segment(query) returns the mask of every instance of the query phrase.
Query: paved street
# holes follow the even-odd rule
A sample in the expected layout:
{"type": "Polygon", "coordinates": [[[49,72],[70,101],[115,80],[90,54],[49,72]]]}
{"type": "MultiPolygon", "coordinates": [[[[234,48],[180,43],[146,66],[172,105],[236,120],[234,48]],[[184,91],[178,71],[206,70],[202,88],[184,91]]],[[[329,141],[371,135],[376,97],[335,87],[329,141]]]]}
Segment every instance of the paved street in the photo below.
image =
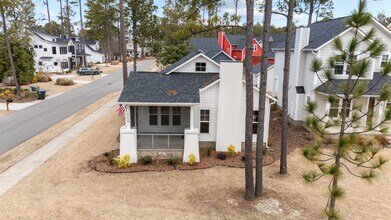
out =
{"type": "MultiPolygon", "coordinates": [[[[64,94],[21,110],[15,112],[5,116],[0,117],[0,154],[1,154],[15,147],[45,130],[94,102],[104,96],[112,92],[119,91],[122,87],[122,69],[103,78],[76,89],[64,94]]],[[[153,60],[147,60],[139,62],[137,66],[138,70],[145,70],[156,62],[153,60]]],[[[132,70],[131,65],[129,65],[128,70],[132,70]]]]}

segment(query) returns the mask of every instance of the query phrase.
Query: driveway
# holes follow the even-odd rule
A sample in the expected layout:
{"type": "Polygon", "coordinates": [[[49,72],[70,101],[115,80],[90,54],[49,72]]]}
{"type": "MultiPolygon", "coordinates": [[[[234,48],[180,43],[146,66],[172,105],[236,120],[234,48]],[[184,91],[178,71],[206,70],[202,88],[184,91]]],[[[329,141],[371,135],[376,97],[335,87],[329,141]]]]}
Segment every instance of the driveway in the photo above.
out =
{"type": "MultiPolygon", "coordinates": [[[[45,130],[96,101],[102,97],[110,93],[121,90],[123,85],[122,78],[122,70],[120,70],[103,78],[64,94],[16,112],[0,117],[0,154],[1,154],[15,147],[45,130]]],[[[144,61],[140,61],[137,66],[139,70],[145,70],[155,63],[155,60],[146,60],[144,61]]],[[[131,71],[131,65],[129,65],[128,70],[131,71]]]]}

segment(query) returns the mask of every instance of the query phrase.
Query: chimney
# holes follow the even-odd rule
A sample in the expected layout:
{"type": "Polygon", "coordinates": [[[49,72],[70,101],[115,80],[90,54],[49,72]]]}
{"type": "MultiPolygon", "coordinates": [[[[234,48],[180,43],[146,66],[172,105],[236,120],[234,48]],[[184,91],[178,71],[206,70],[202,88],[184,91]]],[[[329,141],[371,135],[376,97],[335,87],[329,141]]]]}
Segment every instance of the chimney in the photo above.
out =
{"type": "Polygon", "coordinates": [[[219,31],[218,34],[218,42],[222,50],[223,48],[224,44],[223,46],[223,40],[225,33],[224,31],[219,31]]]}
{"type": "Polygon", "coordinates": [[[242,76],[243,76],[243,63],[236,61],[221,61],[220,66],[220,77],[218,99],[218,110],[216,142],[216,151],[227,151],[227,147],[232,144],[236,147],[236,151],[241,151],[241,135],[243,132],[243,122],[244,118],[243,109],[244,102],[243,89],[244,88],[242,76]]]}

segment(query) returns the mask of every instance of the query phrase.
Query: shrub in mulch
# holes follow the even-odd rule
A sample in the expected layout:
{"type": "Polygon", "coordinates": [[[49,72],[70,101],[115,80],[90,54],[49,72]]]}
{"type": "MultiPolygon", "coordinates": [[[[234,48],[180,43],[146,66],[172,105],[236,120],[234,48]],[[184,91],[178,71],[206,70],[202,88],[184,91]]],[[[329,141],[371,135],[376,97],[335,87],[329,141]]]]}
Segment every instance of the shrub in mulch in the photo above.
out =
{"type": "Polygon", "coordinates": [[[73,80],[72,79],[64,78],[57,78],[55,85],[56,83],[56,85],[65,86],[70,86],[75,84],[73,80]]]}
{"type": "MultiPolygon", "coordinates": [[[[107,152],[92,159],[89,163],[90,167],[94,170],[101,172],[114,173],[127,173],[138,172],[151,171],[162,172],[176,170],[189,170],[204,169],[213,167],[218,166],[223,166],[237,168],[245,168],[244,160],[245,162],[244,152],[239,152],[234,156],[228,157],[224,160],[217,159],[217,155],[220,153],[224,153],[226,157],[228,153],[222,152],[215,152],[217,151],[210,152],[210,156],[208,156],[208,149],[200,149],[200,162],[194,164],[182,163],[182,158],[173,157],[168,159],[154,159],[145,165],[144,159],[139,159],[138,163],[133,163],[128,167],[119,169],[116,161],[109,158],[116,158],[119,154],[119,149],[107,152]],[[110,165],[110,160],[112,162],[110,165]]],[[[272,164],[274,161],[272,154],[268,152],[264,157],[263,162],[265,166],[272,164]]],[[[253,161],[253,165],[255,168],[255,159],[253,161]]],[[[253,158],[255,158],[255,151],[253,153],[253,158]]]]}
{"type": "Polygon", "coordinates": [[[380,135],[375,135],[374,138],[381,147],[389,147],[390,145],[390,141],[386,136],[379,134],[380,135]]]}
{"type": "Polygon", "coordinates": [[[51,77],[47,74],[41,73],[37,73],[36,76],[37,81],[40,82],[47,82],[52,81],[51,77]]]}

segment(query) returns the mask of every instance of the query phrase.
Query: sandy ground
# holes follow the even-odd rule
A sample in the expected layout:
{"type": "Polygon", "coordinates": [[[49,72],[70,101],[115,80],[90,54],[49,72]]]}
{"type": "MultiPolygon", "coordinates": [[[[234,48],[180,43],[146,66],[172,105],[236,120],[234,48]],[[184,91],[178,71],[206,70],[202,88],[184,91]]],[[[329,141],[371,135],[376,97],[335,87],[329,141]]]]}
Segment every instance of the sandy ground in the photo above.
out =
{"type": "MultiPolygon", "coordinates": [[[[306,163],[297,150],[289,155],[288,164],[290,175],[283,177],[277,176],[278,162],[266,168],[264,177],[265,197],[246,203],[243,198],[244,184],[244,169],[217,167],[203,170],[114,174],[99,173],[91,170],[88,165],[88,161],[95,156],[118,146],[116,139],[119,127],[123,124],[123,119],[116,115],[115,106],[111,113],[98,121],[89,129],[80,135],[30,175],[3,195],[0,201],[0,219],[142,219],[174,218],[195,219],[314,219],[324,218],[323,208],[327,200],[327,182],[322,180],[314,184],[305,183],[300,175],[312,165],[306,163]]],[[[372,185],[357,179],[347,178],[342,181],[342,186],[350,186],[345,199],[336,203],[344,219],[389,219],[391,211],[391,188],[389,184],[391,180],[391,164],[389,162],[377,180],[372,185]]],[[[387,149],[382,153],[391,155],[391,149],[387,149]]]]}

